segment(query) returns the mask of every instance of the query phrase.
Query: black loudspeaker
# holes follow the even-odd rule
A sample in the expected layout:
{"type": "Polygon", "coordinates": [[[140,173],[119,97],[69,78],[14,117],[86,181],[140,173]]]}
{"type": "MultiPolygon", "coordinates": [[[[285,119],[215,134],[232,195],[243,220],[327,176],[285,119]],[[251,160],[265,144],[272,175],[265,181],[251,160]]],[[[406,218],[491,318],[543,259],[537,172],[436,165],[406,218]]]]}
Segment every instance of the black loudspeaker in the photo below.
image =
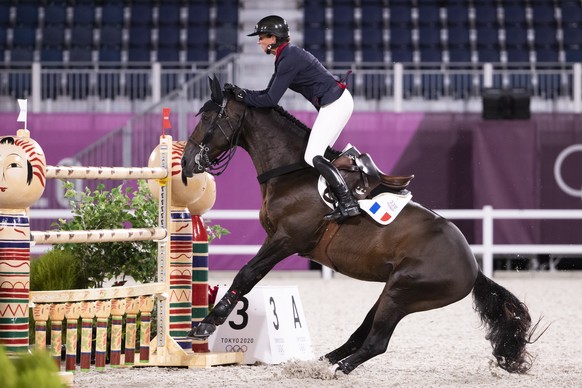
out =
{"type": "Polygon", "coordinates": [[[485,120],[506,120],[517,119],[522,120],[530,118],[530,93],[525,89],[509,89],[487,88],[482,92],[482,118],[485,120]]]}

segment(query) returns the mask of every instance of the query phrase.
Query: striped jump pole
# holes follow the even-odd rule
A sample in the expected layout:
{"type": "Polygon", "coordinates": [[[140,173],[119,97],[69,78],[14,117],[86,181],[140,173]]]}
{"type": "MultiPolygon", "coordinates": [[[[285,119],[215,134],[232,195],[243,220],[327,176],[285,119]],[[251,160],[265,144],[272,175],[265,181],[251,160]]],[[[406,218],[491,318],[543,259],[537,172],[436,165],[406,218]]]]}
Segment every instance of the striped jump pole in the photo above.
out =
{"type": "MultiPolygon", "coordinates": [[[[201,216],[192,216],[193,235],[192,248],[192,324],[192,328],[196,327],[209,312],[208,305],[208,237],[205,225],[201,216]]],[[[192,350],[195,352],[209,352],[208,340],[192,340],[192,350]]]]}

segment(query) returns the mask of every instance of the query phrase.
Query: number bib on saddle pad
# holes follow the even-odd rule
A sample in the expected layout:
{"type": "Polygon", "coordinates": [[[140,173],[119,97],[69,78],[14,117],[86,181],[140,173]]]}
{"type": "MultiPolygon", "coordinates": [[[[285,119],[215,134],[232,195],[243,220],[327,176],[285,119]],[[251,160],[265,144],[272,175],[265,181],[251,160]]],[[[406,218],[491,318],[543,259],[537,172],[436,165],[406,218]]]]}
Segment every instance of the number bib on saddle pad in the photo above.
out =
{"type": "MultiPolygon", "coordinates": [[[[391,223],[405,206],[412,199],[412,195],[409,191],[403,194],[398,194],[386,192],[377,195],[371,199],[366,199],[358,200],[360,208],[370,216],[375,221],[381,225],[387,225],[391,223]]],[[[327,192],[327,183],[321,175],[318,182],[318,191],[324,203],[332,209],[334,208],[333,203],[329,200],[327,192]]]]}

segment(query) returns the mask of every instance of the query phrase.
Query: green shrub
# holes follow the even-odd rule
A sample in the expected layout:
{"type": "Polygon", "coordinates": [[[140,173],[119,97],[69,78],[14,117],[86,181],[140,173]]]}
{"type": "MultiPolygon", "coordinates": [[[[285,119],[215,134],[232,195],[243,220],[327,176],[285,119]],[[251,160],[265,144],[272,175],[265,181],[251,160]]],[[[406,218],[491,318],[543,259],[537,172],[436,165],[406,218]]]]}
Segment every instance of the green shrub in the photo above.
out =
{"type": "Polygon", "coordinates": [[[31,353],[27,353],[17,354],[11,361],[4,352],[4,348],[0,346],[0,386],[4,388],[60,388],[64,386],[58,374],[58,369],[53,359],[47,352],[43,351],[35,350],[31,353]]]}
{"type": "Polygon", "coordinates": [[[83,281],[79,273],[79,262],[69,251],[57,250],[53,249],[36,259],[33,259],[30,264],[30,289],[33,291],[46,291],[59,290],[80,289],[86,287],[86,281],[83,281]]]}
{"type": "Polygon", "coordinates": [[[15,387],[17,383],[17,377],[18,379],[16,368],[10,360],[6,354],[3,346],[0,346],[0,387],[8,388],[15,387]]]}
{"type": "MultiPolygon", "coordinates": [[[[122,184],[108,192],[101,183],[95,191],[86,188],[84,192],[77,192],[71,182],[65,182],[64,186],[66,190],[65,196],[70,202],[73,218],[68,220],[60,219],[55,226],[61,230],[81,230],[135,228],[150,228],[158,225],[158,202],[152,196],[145,181],[139,181],[139,187],[137,191],[130,187],[124,189],[122,184]]],[[[105,279],[120,278],[124,280],[126,276],[130,276],[138,282],[144,283],[153,281],[157,273],[157,243],[150,241],[136,242],[114,242],[87,244],[64,244],[56,245],[55,249],[66,251],[73,255],[80,263],[79,271],[82,277],[87,280],[89,287],[102,287],[105,279]]]]}

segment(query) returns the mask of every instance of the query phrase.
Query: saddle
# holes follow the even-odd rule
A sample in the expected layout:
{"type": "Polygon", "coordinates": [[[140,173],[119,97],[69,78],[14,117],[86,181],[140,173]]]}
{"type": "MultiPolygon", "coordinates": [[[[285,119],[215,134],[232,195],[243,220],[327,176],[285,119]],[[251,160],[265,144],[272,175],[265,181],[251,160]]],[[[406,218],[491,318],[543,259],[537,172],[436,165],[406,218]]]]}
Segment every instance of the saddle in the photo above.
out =
{"type": "Polygon", "coordinates": [[[377,188],[382,192],[389,191],[397,194],[406,191],[407,188],[414,175],[404,176],[395,176],[384,174],[376,165],[368,153],[361,154],[355,147],[351,146],[337,157],[332,162],[338,169],[343,176],[354,197],[358,200],[372,198],[371,192],[377,188]]]}

